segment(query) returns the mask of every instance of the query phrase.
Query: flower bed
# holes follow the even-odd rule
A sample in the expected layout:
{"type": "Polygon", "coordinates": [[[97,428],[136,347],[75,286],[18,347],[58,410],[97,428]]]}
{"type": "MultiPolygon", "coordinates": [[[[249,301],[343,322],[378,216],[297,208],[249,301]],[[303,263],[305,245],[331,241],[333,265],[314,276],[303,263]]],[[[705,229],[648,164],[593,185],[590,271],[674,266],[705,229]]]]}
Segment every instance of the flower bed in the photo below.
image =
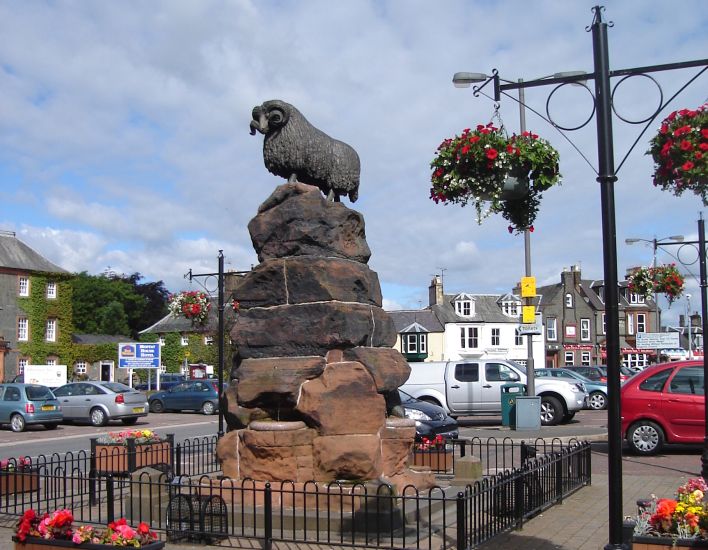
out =
{"type": "Polygon", "coordinates": [[[39,476],[36,469],[32,467],[31,461],[29,457],[21,456],[17,458],[4,459],[0,461],[0,496],[2,495],[31,492],[39,489],[39,476]]]}
{"type": "Polygon", "coordinates": [[[648,506],[643,508],[635,521],[633,544],[635,550],[663,548],[671,548],[676,546],[708,548],[708,503],[705,499],[705,495],[708,490],[708,486],[702,478],[692,478],[678,488],[675,499],[653,497],[648,506]]]}
{"type": "Polygon", "coordinates": [[[172,465],[173,436],[162,437],[149,430],[127,430],[122,432],[112,432],[100,438],[92,439],[92,457],[95,462],[94,469],[102,473],[130,473],[142,467],[163,464],[172,465]]]}
{"type": "Polygon", "coordinates": [[[447,443],[444,437],[438,434],[432,439],[425,437],[419,442],[414,443],[413,449],[412,466],[428,467],[434,472],[446,472],[453,469],[453,447],[447,443]]]}
{"type": "Polygon", "coordinates": [[[158,541],[155,532],[151,531],[149,525],[142,522],[135,528],[129,526],[124,518],[111,522],[104,529],[99,529],[92,526],[73,526],[73,513],[67,509],[57,510],[50,514],[46,513],[40,516],[32,508],[25,511],[17,525],[16,532],[13,538],[16,550],[47,550],[53,548],[64,548],[68,547],[96,549],[108,546],[127,546],[149,550],[156,550],[164,547],[164,542],[158,541]]]}

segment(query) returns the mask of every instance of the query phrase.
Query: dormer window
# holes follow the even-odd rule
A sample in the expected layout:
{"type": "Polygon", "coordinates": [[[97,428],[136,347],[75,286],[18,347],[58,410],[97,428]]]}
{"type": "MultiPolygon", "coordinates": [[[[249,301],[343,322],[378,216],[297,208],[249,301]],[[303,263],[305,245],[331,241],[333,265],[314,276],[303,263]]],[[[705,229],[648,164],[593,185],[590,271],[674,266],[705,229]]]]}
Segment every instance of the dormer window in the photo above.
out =
{"type": "Polygon", "coordinates": [[[501,305],[503,314],[510,317],[519,317],[519,310],[520,304],[518,301],[508,300],[507,301],[503,301],[501,305]]]}
{"type": "Polygon", "coordinates": [[[573,308],[573,296],[571,293],[567,293],[565,296],[565,307],[569,308],[573,308]]]}
{"type": "Polygon", "coordinates": [[[467,294],[461,294],[454,300],[455,311],[457,315],[465,317],[470,317],[475,315],[475,309],[474,307],[475,303],[471,295],[467,294]]]}

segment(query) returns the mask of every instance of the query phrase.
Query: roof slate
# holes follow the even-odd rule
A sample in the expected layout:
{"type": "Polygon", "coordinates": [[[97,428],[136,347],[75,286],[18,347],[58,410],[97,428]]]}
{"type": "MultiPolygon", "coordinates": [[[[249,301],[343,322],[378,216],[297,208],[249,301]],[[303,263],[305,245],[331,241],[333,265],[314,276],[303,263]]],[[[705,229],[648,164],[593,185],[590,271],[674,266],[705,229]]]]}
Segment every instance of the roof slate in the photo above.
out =
{"type": "Polygon", "coordinates": [[[66,270],[49,261],[20,240],[12,233],[0,232],[0,267],[30,271],[54,273],[67,273],[66,270]]]}

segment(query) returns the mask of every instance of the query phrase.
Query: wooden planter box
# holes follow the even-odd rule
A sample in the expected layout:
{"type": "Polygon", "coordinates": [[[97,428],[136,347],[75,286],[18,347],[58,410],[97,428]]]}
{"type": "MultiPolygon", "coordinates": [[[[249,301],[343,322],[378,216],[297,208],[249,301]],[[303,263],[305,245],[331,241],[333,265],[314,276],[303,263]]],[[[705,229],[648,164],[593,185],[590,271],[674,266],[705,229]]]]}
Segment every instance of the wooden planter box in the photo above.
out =
{"type": "Polygon", "coordinates": [[[413,453],[413,458],[412,465],[415,466],[429,467],[434,472],[446,472],[453,469],[453,451],[446,451],[442,450],[422,451],[417,451],[413,453]]]}
{"type": "Polygon", "coordinates": [[[95,463],[95,471],[102,473],[115,473],[120,474],[131,473],[140,468],[161,464],[172,465],[172,441],[170,439],[162,442],[137,445],[133,443],[126,446],[121,445],[99,444],[92,440],[92,450],[95,463]]]}
{"type": "MultiPolygon", "coordinates": [[[[119,547],[113,545],[85,543],[78,545],[74,544],[71,540],[47,540],[37,537],[27,537],[26,542],[19,542],[16,537],[12,537],[15,543],[14,550],[46,550],[70,548],[93,550],[114,550],[119,547]]],[[[160,550],[165,546],[165,541],[155,541],[155,542],[138,547],[142,550],[160,550]]],[[[131,546],[128,548],[136,548],[131,546]]]]}
{"type": "Polygon", "coordinates": [[[25,470],[21,471],[10,471],[0,472],[0,496],[10,494],[23,493],[37,491],[39,487],[39,473],[35,470],[25,470]]]}
{"type": "Polygon", "coordinates": [[[702,539],[674,539],[670,537],[640,536],[635,535],[632,539],[632,550],[671,550],[674,548],[708,548],[708,540],[702,539]]]}

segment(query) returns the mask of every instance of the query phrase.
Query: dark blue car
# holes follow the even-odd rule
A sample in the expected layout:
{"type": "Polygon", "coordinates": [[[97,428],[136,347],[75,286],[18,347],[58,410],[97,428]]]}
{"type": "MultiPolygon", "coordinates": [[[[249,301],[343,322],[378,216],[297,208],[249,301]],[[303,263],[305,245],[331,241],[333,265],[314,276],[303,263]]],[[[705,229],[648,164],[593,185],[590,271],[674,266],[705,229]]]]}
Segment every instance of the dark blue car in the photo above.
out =
{"type": "Polygon", "coordinates": [[[218,380],[191,380],[180,383],[165,391],[160,391],[148,396],[149,411],[157,413],[172,411],[180,411],[184,410],[199,411],[206,415],[211,415],[218,411],[219,406],[218,393],[218,380]]]}

